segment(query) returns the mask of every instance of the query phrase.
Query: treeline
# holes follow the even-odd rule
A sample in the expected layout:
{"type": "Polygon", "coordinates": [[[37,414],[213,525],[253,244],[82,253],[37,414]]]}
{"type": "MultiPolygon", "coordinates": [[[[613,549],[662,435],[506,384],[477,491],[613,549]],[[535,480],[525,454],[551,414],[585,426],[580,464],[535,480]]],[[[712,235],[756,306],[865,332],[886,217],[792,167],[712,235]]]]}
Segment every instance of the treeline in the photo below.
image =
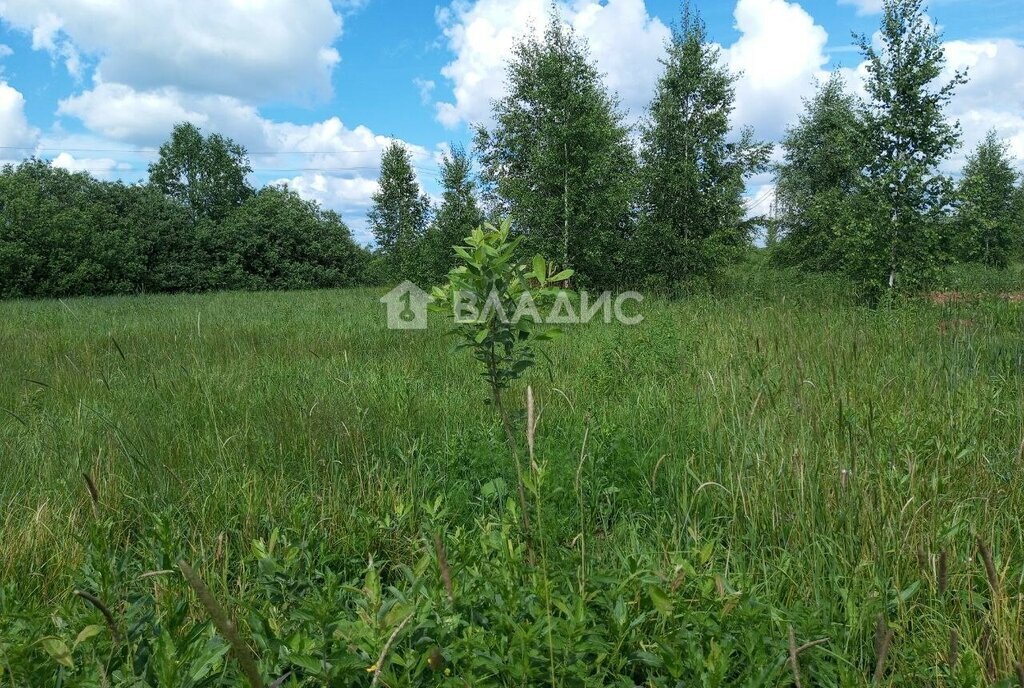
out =
{"type": "Polygon", "coordinates": [[[138,185],[99,181],[85,173],[73,173],[36,159],[0,170],[0,297],[50,297],[195,291],[218,289],[253,290],[352,286],[363,281],[371,254],[354,243],[350,231],[336,212],[325,210],[284,187],[269,186],[256,191],[245,181],[251,171],[244,148],[217,134],[205,137],[191,124],[176,126],[170,140],[160,148],[158,160],[149,167],[149,183],[138,185]]]}
{"type": "Polygon", "coordinates": [[[432,218],[428,201],[421,196],[408,153],[397,143],[383,156],[379,193],[375,196],[369,222],[376,239],[375,274],[385,280],[413,279],[427,282],[440,279],[452,264],[451,244],[467,234],[467,228],[485,218],[510,217],[528,252],[538,252],[575,271],[580,285],[593,286],[693,287],[713,280],[721,268],[751,245],[756,222],[745,218],[744,178],[767,169],[772,146],[755,140],[752,131],[731,132],[729,121],[734,105],[736,76],[723,66],[719,49],[708,41],[702,20],[687,8],[667,48],[663,72],[647,117],[639,132],[631,130],[616,98],[607,88],[584,43],[552,13],[543,35],[526,37],[516,46],[507,71],[508,94],[493,104],[493,126],[476,128],[473,150],[481,168],[474,178],[468,154],[458,149],[442,161],[443,202],[432,218]]]}
{"type": "Polygon", "coordinates": [[[960,132],[943,111],[965,74],[940,83],[945,61],[940,37],[919,0],[886,0],[877,40],[861,37],[860,48],[867,63],[866,101],[855,96],[837,75],[821,85],[783,141],[780,161],[772,164],[772,146],[756,140],[751,130],[732,131],[736,79],[698,14],[686,6],[666,48],[662,72],[648,110],[634,131],[595,65],[584,42],[552,15],[543,34],[520,40],[508,64],[507,95],[493,103],[492,125],[477,127],[471,152],[456,147],[441,160],[442,199],[436,206],[421,190],[409,151],[397,142],[385,150],[368,223],[377,243],[372,251],[357,246],[340,217],[280,186],[254,190],[246,181],[251,172],[244,148],[216,133],[206,137],[191,124],[177,126],[143,185],[102,182],[33,160],[0,171],[0,296],[23,296],[325,287],[416,281],[424,285],[441,280],[453,263],[452,247],[484,219],[510,218],[526,247],[576,271],[579,286],[656,288],[679,292],[705,289],[754,244],[756,233],[764,227],[773,263],[848,275],[868,300],[924,289],[943,266],[958,260],[1004,266],[1024,251],[1024,191],[1005,144],[992,132],[969,157],[959,183],[939,171],[960,145],[960,132]],[[777,193],[773,212],[750,218],[744,199],[746,179],[773,171],[777,193]]]}
{"type": "Polygon", "coordinates": [[[477,129],[473,147],[481,169],[475,182],[464,152],[456,152],[443,166],[445,201],[432,222],[429,203],[421,196],[408,154],[397,145],[386,153],[370,223],[377,239],[376,274],[383,279],[438,279],[452,261],[446,247],[482,216],[509,216],[528,247],[574,269],[583,285],[656,287],[687,291],[705,288],[753,244],[755,232],[764,227],[773,263],[848,275],[867,300],[876,302],[886,295],[924,289],[943,266],[955,261],[975,261],[1001,267],[1024,251],[1024,190],[1005,145],[992,132],[970,156],[958,184],[939,168],[959,148],[960,132],[944,112],[956,88],[966,82],[966,74],[956,74],[948,84],[938,81],[945,62],[941,39],[919,0],[886,0],[877,45],[863,36],[859,46],[868,66],[866,102],[851,94],[838,75],[823,83],[783,142],[781,162],[771,164],[772,147],[756,140],[750,130],[731,131],[737,74],[730,73],[698,14],[686,6],[669,42],[656,92],[637,133],[632,131],[589,56],[587,46],[553,15],[543,36],[525,38],[516,48],[507,70],[508,95],[493,104],[493,125],[477,129]],[[773,171],[777,196],[772,212],[749,218],[744,200],[746,178],[773,171]]]}

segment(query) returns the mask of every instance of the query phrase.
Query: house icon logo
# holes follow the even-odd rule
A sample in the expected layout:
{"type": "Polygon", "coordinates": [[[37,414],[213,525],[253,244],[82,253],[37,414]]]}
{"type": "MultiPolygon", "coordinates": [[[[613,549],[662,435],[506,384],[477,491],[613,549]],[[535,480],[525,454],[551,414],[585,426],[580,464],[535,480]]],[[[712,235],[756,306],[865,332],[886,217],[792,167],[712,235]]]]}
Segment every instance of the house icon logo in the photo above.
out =
{"type": "Polygon", "coordinates": [[[428,305],[431,299],[429,295],[412,282],[407,280],[400,284],[381,298],[380,302],[386,305],[388,329],[399,330],[422,330],[427,328],[427,315],[428,305]]]}

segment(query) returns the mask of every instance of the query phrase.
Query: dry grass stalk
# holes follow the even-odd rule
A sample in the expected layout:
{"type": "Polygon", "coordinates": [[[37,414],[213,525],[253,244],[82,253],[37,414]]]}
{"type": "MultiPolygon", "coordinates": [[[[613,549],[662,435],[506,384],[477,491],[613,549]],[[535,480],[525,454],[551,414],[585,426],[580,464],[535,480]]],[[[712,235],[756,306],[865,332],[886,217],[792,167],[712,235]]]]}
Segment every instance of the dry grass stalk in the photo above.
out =
{"type": "Polygon", "coordinates": [[[454,601],[452,580],[450,568],[446,554],[446,550],[442,539],[440,535],[435,533],[433,537],[436,556],[437,556],[441,579],[450,603],[454,601]]]}
{"type": "Polygon", "coordinates": [[[292,672],[289,671],[274,681],[268,688],[279,688],[283,685],[286,680],[292,676],[292,672]]]}
{"type": "Polygon", "coordinates": [[[242,671],[252,688],[263,688],[264,684],[258,669],[255,658],[248,646],[241,638],[235,625],[229,618],[224,610],[218,603],[202,579],[192,567],[184,561],[180,561],[178,565],[189,584],[195,592],[220,633],[227,639],[242,671]]]}
{"type": "Polygon", "coordinates": [[[946,660],[950,671],[954,671],[958,663],[959,655],[959,636],[956,629],[952,628],[950,631],[949,646],[946,660]]]}
{"type": "Polygon", "coordinates": [[[789,653],[789,661],[794,679],[794,684],[796,688],[802,688],[798,658],[798,651],[796,643],[794,630],[791,624],[788,629],[789,653]]]}
{"type": "Polygon", "coordinates": [[[1020,688],[1024,688],[1024,663],[1018,662],[1015,666],[1015,670],[1018,684],[1019,684],[1020,688]]]}
{"type": "Polygon", "coordinates": [[[885,619],[884,614],[879,614],[876,621],[876,625],[874,635],[874,640],[873,647],[876,658],[878,654],[885,635],[888,629],[885,619]]]}
{"type": "Polygon", "coordinates": [[[653,469],[650,484],[650,488],[653,494],[657,483],[657,478],[660,468],[662,464],[668,456],[666,453],[660,456],[653,469]]]}
{"type": "Polygon", "coordinates": [[[948,579],[948,556],[947,552],[944,548],[940,553],[938,567],[938,590],[940,595],[944,595],[947,589],[948,579]]]}
{"type": "Polygon", "coordinates": [[[98,597],[84,590],[75,590],[74,594],[90,604],[99,611],[103,616],[115,642],[119,643],[121,639],[121,634],[112,612],[109,609],[98,597]]]}
{"type": "Polygon", "coordinates": [[[536,419],[532,386],[527,386],[527,441],[529,454],[532,465],[535,465],[535,451],[536,419]]]}
{"type": "Polygon", "coordinates": [[[788,629],[789,655],[789,661],[794,677],[794,685],[798,688],[802,688],[799,664],[798,657],[804,651],[813,647],[829,642],[830,639],[827,637],[808,642],[798,647],[796,644],[795,632],[791,624],[788,629]]]}
{"type": "Polygon", "coordinates": [[[392,633],[382,650],[375,665],[374,674],[369,688],[373,688],[378,684],[383,667],[392,646],[398,636],[404,628],[414,616],[414,613],[408,615],[392,633]]]}

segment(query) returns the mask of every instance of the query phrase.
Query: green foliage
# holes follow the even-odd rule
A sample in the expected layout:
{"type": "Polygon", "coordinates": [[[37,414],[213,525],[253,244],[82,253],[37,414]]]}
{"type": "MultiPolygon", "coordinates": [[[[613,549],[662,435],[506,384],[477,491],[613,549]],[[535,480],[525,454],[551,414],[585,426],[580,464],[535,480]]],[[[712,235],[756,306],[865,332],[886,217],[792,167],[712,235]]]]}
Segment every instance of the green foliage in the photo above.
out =
{"type": "Polygon", "coordinates": [[[734,83],[737,77],[723,67],[719,48],[708,41],[703,21],[687,4],[684,9],[681,26],[676,28],[668,45],[663,71],[642,132],[641,172],[643,181],[637,275],[664,285],[714,279],[724,264],[738,255],[738,250],[750,245],[749,224],[744,222],[744,177],[764,169],[772,146],[754,141],[751,130],[743,130],[736,142],[729,142],[730,120],[735,98],[734,83]]]}
{"type": "Polygon", "coordinates": [[[847,254],[851,272],[869,298],[876,301],[885,292],[913,292],[930,282],[942,261],[942,241],[945,219],[951,199],[951,182],[936,169],[958,144],[959,125],[948,122],[944,109],[958,85],[965,83],[967,77],[958,71],[947,84],[936,84],[946,62],[941,36],[923,9],[923,0],[885,0],[877,50],[868,36],[859,37],[860,47],[867,63],[868,77],[865,85],[869,96],[867,119],[871,158],[863,184],[863,213],[853,229],[856,236],[847,254]]]}
{"type": "MultiPolygon", "coordinates": [[[[482,518],[470,528],[448,526],[443,500],[423,505],[426,518],[445,533],[440,551],[423,535],[411,534],[411,562],[373,561],[360,565],[337,557],[310,530],[275,528],[240,548],[224,580],[218,561],[207,561],[199,570],[215,583],[215,595],[229,601],[265,682],[281,679],[286,688],[365,686],[377,668],[385,685],[535,685],[553,682],[559,685],[670,685],[701,675],[711,684],[729,685],[785,676],[785,645],[779,635],[762,633],[776,611],[747,592],[744,580],[726,577],[708,546],[673,553],[668,561],[638,556],[624,578],[593,571],[584,592],[572,566],[547,573],[533,567],[506,514],[482,518]],[[441,580],[442,569],[451,577],[450,589],[441,580]],[[380,652],[395,637],[382,661],[380,652]],[[227,592],[241,582],[241,593],[227,592]]],[[[48,614],[32,600],[0,595],[0,680],[11,686],[59,685],[74,688],[169,686],[185,688],[243,685],[243,678],[225,640],[217,633],[177,570],[163,569],[184,544],[166,528],[172,514],[149,515],[132,552],[111,546],[100,537],[116,535],[112,520],[87,528],[85,562],[77,574],[81,586],[100,591],[117,612],[115,621],[124,637],[116,640],[100,614],[74,597],[62,601],[48,614]]],[[[818,663],[808,656],[804,666],[813,672],[818,663]]]]}
{"type": "Polygon", "coordinates": [[[152,240],[141,233],[139,226],[125,222],[125,214],[117,209],[128,207],[137,217],[144,217],[153,204],[137,205],[150,199],[145,194],[119,184],[103,184],[82,173],[74,174],[39,160],[29,160],[15,167],[7,165],[0,174],[0,297],[92,295],[110,293],[127,293],[137,290],[146,277],[146,249],[152,240]]]}
{"type": "Polygon", "coordinates": [[[529,268],[518,262],[518,252],[524,237],[510,238],[511,221],[506,219],[499,228],[486,224],[473,230],[464,245],[453,247],[463,262],[449,273],[447,284],[433,288],[433,309],[453,316],[455,323],[454,334],[460,339],[459,347],[471,350],[475,359],[480,362],[493,399],[498,403],[501,392],[535,363],[534,344],[552,339],[558,330],[541,328],[541,315],[538,309],[552,304],[558,296],[566,296],[559,286],[574,275],[572,269],[557,272],[539,255],[534,257],[529,268]]]}
{"type": "Polygon", "coordinates": [[[314,203],[304,200],[286,187],[268,186],[252,197],[215,229],[210,237],[211,281],[216,288],[251,290],[320,288],[353,286],[364,269],[364,251],[355,245],[348,228],[334,211],[323,211],[314,203]]]}
{"type": "Polygon", "coordinates": [[[1009,157],[1007,145],[999,140],[994,130],[988,133],[968,159],[956,193],[959,204],[953,250],[960,260],[979,262],[995,267],[1006,267],[1021,232],[1019,210],[1015,207],[1019,175],[1009,157]]]}
{"type": "Polygon", "coordinates": [[[441,162],[442,203],[426,233],[422,242],[419,257],[421,278],[426,283],[433,284],[441,281],[456,264],[456,256],[451,248],[458,244],[483,222],[483,216],[477,204],[471,159],[463,148],[455,146],[450,153],[443,156],[441,162]]]}
{"type": "MultiPolygon", "coordinates": [[[[99,181],[84,173],[72,173],[35,159],[0,169],[0,298],[44,297],[196,291],[215,289],[291,289],[350,286],[365,280],[369,253],[355,244],[347,227],[335,212],[326,211],[283,188],[269,187],[254,195],[239,189],[232,201],[229,187],[211,191],[209,176],[198,173],[196,184],[182,186],[180,199],[166,193],[155,184],[131,185],[99,181]],[[209,205],[210,211],[197,211],[192,203],[209,205]]],[[[177,157],[188,131],[179,127],[176,141],[167,144],[160,166],[163,171],[177,157]]],[[[202,140],[205,147],[232,149],[233,144],[214,136],[202,140]]],[[[229,185],[234,174],[224,173],[229,185]]]]}
{"type": "Polygon", "coordinates": [[[495,214],[511,217],[514,231],[526,237],[525,248],[530,252],[546,255],[575,270],[579,280],[588,285],[612,285],[623,281],[622,269],[634,193],[635,160],[617,102],[607,91],[600,74],[590,60],[585,45],[552,13],[542,37],[529,36],[515,46],[507,71],[508,94],[493,104],[494,124],[491,129],[479,128],[474,141],[482,163],[482,177],[495,214]]]}
{"type": "Polygon", "coordinates": [[[378,270],[381,283],[392,283],[420,277],[420,267],[418,257],[419,248],[430,218],[430,202],[426,194],[421,194],[408,150],[400,142],[393,142],[382,154],[378,191],[373,195],[373,205],[368,214],[368,221],[376,241],[376,249],[380,259],[378,270]]]}
{"type": "Polygon", "coordinates": [[[844,82],[838,74],[833,74],[805,104],[805,110],[797,125],[789,129],[783,142],[784,161],[775,168],[776,194],[782,239],[771,255],[776,264],[814,271],[841,271],[845,266],[846,234],[856,222],[861,175],[870,157],[863,107],[857,98],[846,91],[844,82]]]}
{"type": "Polygon", "coordinates": [[[245,148],[228,138],[215,133],[205,137],[197,127],[189,122],[175,125],[170,140],[160,146],[158,160],[149,166],[149,181],[166,195],[184,205],[195,220],[206,219],[219,223],[254,193],[245,178],[252,172],[245,148]]]}
{"type": "Polygon", "coordinates": [[[1013,247],[1016,255],[1019,259],[1024,259],[1024,178],[1014,194],[1014,217],[1015,229],[1011,238],[1013,247]]]}
{"type": "MultiPolygon", "coordinates": [[[[468,356],[453,356],[445,327],[414,333],[385,330],[377,290],[212,294],[0,303],[0,463],[0,685],[6,687],[240,686],[238,665],[176,567],[184,559],[199,572],[253,650],[266,684],[290,671],[285,687],[368,685],[386,643],[406,619],[385,657],[378,685],[794,685],[786,647],[790,624],[798,645],[829,637],[798,656],[804,686],[868,686],[876,664],[874,633],[880,614],[895,633],[881,685],[988,686],[1009,679],[1020,656],[1024,528],[1016,506],[1024,496],[1019,474],[1024,307],[996,297],[941,305],[911,301],[878,311],[856,305],[840,275],[781,272],[765,267],[755,259],[727,269],[731,290],[681,301],[646,300],[643,324],[628,328],[594,322],[542,347],[552,363],[523,373],[535,393],[535,469],[528,462],[534,561],[521,530],[513,473],[493,410],[480,403],[481,372],[468,356]],[[109,607],[123,641],[116,644],[102,613],[72,592],[90,591],[109,607]],[[977,538],[992,551],[998,590],[988,581],[977,538]],[[945,660],[952,630],[961,650],[953,669],[945,660]],[[449,597],[434,536],[440,536],[452,591],[449,597]],[[90,473],[97,487],[96,510],[80,474],[90,473]]],[[[1024,292],[1024,272],[958,265],[953,289],[1024,292]]]]}

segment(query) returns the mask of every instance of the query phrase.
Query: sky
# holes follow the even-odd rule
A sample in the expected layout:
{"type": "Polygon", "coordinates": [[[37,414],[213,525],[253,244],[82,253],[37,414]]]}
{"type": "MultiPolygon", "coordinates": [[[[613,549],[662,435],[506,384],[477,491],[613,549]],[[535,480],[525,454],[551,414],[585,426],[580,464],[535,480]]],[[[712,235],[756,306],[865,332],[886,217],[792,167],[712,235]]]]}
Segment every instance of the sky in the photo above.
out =
{"type": "MultiPolygon", "coordinates": [[[[437,198],[439,156],[452,144],[469,145],[473,123],[488,124],[490,101],[503,95],[505,62],[517,37],[544,27],[550,0],[257,0],[0,0],[0,161],[15,161],[34,154],[71,170],[85,170],[102,179],[143,180],[149,163],[175,123],[186,121],[236,139],[250,151],[254,184],[286,183],[302,195],[340,212],[360,242],[370,242],[365,216],[375,190],[380,152],[394,139],[409,146],[423,190],[437,198]]],[[[854,91],[863,92],[864,68],[851,34],[875,35],[882,0],[696,0],[711,39],[722,47],[722,58],[739,76],[734,126],[750,126],[761,139],[778,143],[819,80],[839,69],[854,91]]],[[[955,97],[948,112],[963,128],[964,147],[944,165],[954,175],[971,148],[993,127],[1006,142],[1019,167],[1024,168],[1024,4],[1019,0],[931,0],[928,13],[943,32],[948,70],[968,68],[971,80],[955,97]]],[[[559,0],[558,15],[583,37],[609,88],[618,95],[628,125],[640,123],[659,76],[664,45],[681,12],[679,0],[559,0]]],[[[770,174],[748,180],[748,211],[764,212],[774,195],[770,174]]]]}

